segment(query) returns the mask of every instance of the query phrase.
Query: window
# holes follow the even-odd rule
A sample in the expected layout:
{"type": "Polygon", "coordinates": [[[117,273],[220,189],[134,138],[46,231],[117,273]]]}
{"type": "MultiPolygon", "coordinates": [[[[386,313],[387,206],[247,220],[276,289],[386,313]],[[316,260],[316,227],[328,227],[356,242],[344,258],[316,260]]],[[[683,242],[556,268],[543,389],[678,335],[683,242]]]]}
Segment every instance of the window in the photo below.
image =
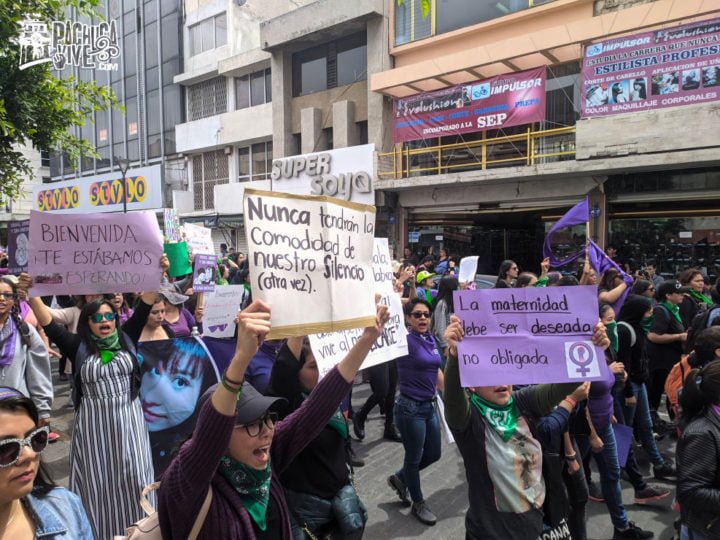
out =
{"type": "Polygon", "coordinates": [[[309,94],[335,87],[348,85],[358,81],[367,79],[367,64],[366,35],[364,31],[350,36],[293,54],[293,97],[309,94]]]}
{"type": "Polygon", "coordinates": [[[50,167],[51,161],[51,157],[49,151],[45,150],[41,150],[40,154],[41,162],[41,167],[50,167]]]}
{"type": "Polygon", "coordinates": [[[227,42],[227,21],[226,14],[222,13],[189,27],[189,34],[191,51],[190,52],[191,56],[225,45],[227,42]]]}
{"type": "Polygon", "coordinates": [[[239,175],[238,180],[242,182],[256,180],[264,180],[269,178],[271,171],[272,157],[272,142],[262,142],[247,146],[238,148],[238,167],[239,175]]]}
{"type": "Polygon", "coordinates": [[[189,120],[192,121],[227,112],[227,82],[225,77],[216,77],[216,78],[188,87],[187,91],[188,115],[189,120]]]}
{"type": "Polygon", "coordinates": [[[269,83],[270,79],[270,69],[265,69],[235,79],[235,100],[236,110],[271,102],[271,91],[269,83]]]}
{"type": "Polygon", "coordinates": [[[194,210],[209,210],[214,208],[214,185],[228,184],[229,180],[228,171],[228,157],[222,150],[195,155],[192,162],[193,178],[194,210]]]}

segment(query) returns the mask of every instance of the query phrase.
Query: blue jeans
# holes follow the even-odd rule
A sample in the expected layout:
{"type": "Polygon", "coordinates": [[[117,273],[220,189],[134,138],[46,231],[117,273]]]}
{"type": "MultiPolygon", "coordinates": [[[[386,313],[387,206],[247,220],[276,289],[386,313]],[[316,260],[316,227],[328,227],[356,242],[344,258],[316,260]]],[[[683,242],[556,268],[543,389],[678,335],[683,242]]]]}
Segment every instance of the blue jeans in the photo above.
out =
{"type": "Polygon", "coordinates": [[[630,381],[637,403],[635,407],[624,406],[624,412],[626,425],[630,426],[634,425],[644,449],[654,466],[658,467],[664,465],[664,460],[659,451],[653,436],[652,421],[650,416],[650,412],[646,385],[643,383],[637,383],[630,381]]]}
{"type": "MultiPolygon", "coordinates": [[[[620,482],[620,467],[618,459],[616,443],[611,424],[609,424],[603,429],[596,429],[599,437],[603,440],[603,451],[594,454],[600,475],[602,493],[609,511],[614,528],[623,530],[628,527],[628,516],[622,501],[622,492],[620,482]]],[[[584,458],[591,450],[588,437],[578,437],[577,441],[584,458]]]]}
{"type": "Polygon", "coordinates": [[[680,535],[680,540],[707,540],[708,537],[689,528],[686,524],[682,524],[680,535]]]}
{"type": "Polygon", "coordinates": [[[403,467],[396,474],[408,488],[413,502],[419,502],[424,500],[420,484],[420,477],[419,472],[440,459],[441,453],[441,441],[440,424],[436,414],[433,401],[416,401],[401,394],[397,397],[394,408],[396,426],[401,434],[405,453],[403,467]]]}

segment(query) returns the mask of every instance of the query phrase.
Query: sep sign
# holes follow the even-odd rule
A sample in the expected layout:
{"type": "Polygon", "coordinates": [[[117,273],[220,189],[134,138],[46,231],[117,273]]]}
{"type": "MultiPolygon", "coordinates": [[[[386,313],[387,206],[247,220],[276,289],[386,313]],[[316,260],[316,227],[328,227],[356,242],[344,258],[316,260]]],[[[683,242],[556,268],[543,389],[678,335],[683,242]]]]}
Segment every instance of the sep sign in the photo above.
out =
{"type": "Polygon", "coordinates": [[[603,350],[592,343],[591,339],[598,317],[597,288],[590,286],[456,291],[454,301],[456,313],[462,320],[466,337],[459,343],[458,358],[462,387],[592,381],[605,379],[608,370],[603,350]]]}

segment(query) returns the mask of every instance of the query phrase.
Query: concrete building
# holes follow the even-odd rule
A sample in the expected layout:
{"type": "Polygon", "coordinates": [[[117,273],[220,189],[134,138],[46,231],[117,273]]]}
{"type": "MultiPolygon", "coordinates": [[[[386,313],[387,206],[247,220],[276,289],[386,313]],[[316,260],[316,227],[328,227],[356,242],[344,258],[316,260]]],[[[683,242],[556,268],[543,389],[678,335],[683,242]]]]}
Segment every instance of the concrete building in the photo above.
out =
{"type": "MultiPolygon", "coordinates": [[[[607,84],[638,95],[623,98],[605,97],[604,103],[667,101],[655,79],[671,78],[669,91],[681,96],[705,92],[705,101],[678,98],[675,106],[651,107],[623,105],[633,111],[622,114],[583,114],[591,101],[582,73],[584,53],[595,54],[599,43],[609,40],[622,59],[622,48],[633,48],[633,36],[720,17],[720,1],[683,0],[503,0],[497,3],[468,0],[432,0],[426,13],[420,0],[390,2],[390,50],[394,66],[371,76],[371,90],[399,102],[418,99],[419,94],[540,67],[547,69],[545,120],[522,125],[399,142],[391,152],[378,154],[377,189],[397,197],[395,240],[406,245],[409,232],[420,233],[418,242],[410,245],[418,252],[443,246],[458,254],[481,254],[480,272],[495,273],[502,259],[513,258],[526,270],[538,271],[543,237],[548,226],[587,194],[591,202],[591,234],[601,244],[608,241],[618,245],[622,256],[635,268],[654,258],[667,276],[688,265],[699,265],[713,278],[720,270],[720,205],[720,128],[714,120],[718,113],[717,73],[710,73],[718,61],[711,48],[697,54],[710,54],[705,63],[687,63],[648,75],[631,62],[616,66],[616,78],[604,77],[598,87],[607,94],[607,84]]],[[[655,52],[648,50],[634,53],[632,59],[655,52]]],[[[566,235],[567,244],[584,241],[566,235]]],[[[713,32],[713,24],[700,33],[713,32]]],[[[399,125],[395,119],[387,131],[399,125]]]]}

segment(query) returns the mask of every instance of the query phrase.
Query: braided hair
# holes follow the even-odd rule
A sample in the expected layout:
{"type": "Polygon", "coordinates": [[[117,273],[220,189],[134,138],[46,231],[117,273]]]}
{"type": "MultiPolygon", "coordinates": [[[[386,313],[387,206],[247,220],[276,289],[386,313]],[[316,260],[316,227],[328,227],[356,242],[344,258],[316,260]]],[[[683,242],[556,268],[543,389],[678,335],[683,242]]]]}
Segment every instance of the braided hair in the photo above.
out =
{"type": "MultiPolygon", "coordinates": [[[[21,341],[24,346],[30,347],[30,332],[28,324],[21,319],[18,307],[18,301],[16,297],[13,307],[11,307],[10,316],[13,322],[20,333],[21,341]]],[[[4,277],[0,278],[0,282],[4,283],[11,287],[13,294],[17,295],[17,288],[15,283],[11,279],[4,277]]]]}

